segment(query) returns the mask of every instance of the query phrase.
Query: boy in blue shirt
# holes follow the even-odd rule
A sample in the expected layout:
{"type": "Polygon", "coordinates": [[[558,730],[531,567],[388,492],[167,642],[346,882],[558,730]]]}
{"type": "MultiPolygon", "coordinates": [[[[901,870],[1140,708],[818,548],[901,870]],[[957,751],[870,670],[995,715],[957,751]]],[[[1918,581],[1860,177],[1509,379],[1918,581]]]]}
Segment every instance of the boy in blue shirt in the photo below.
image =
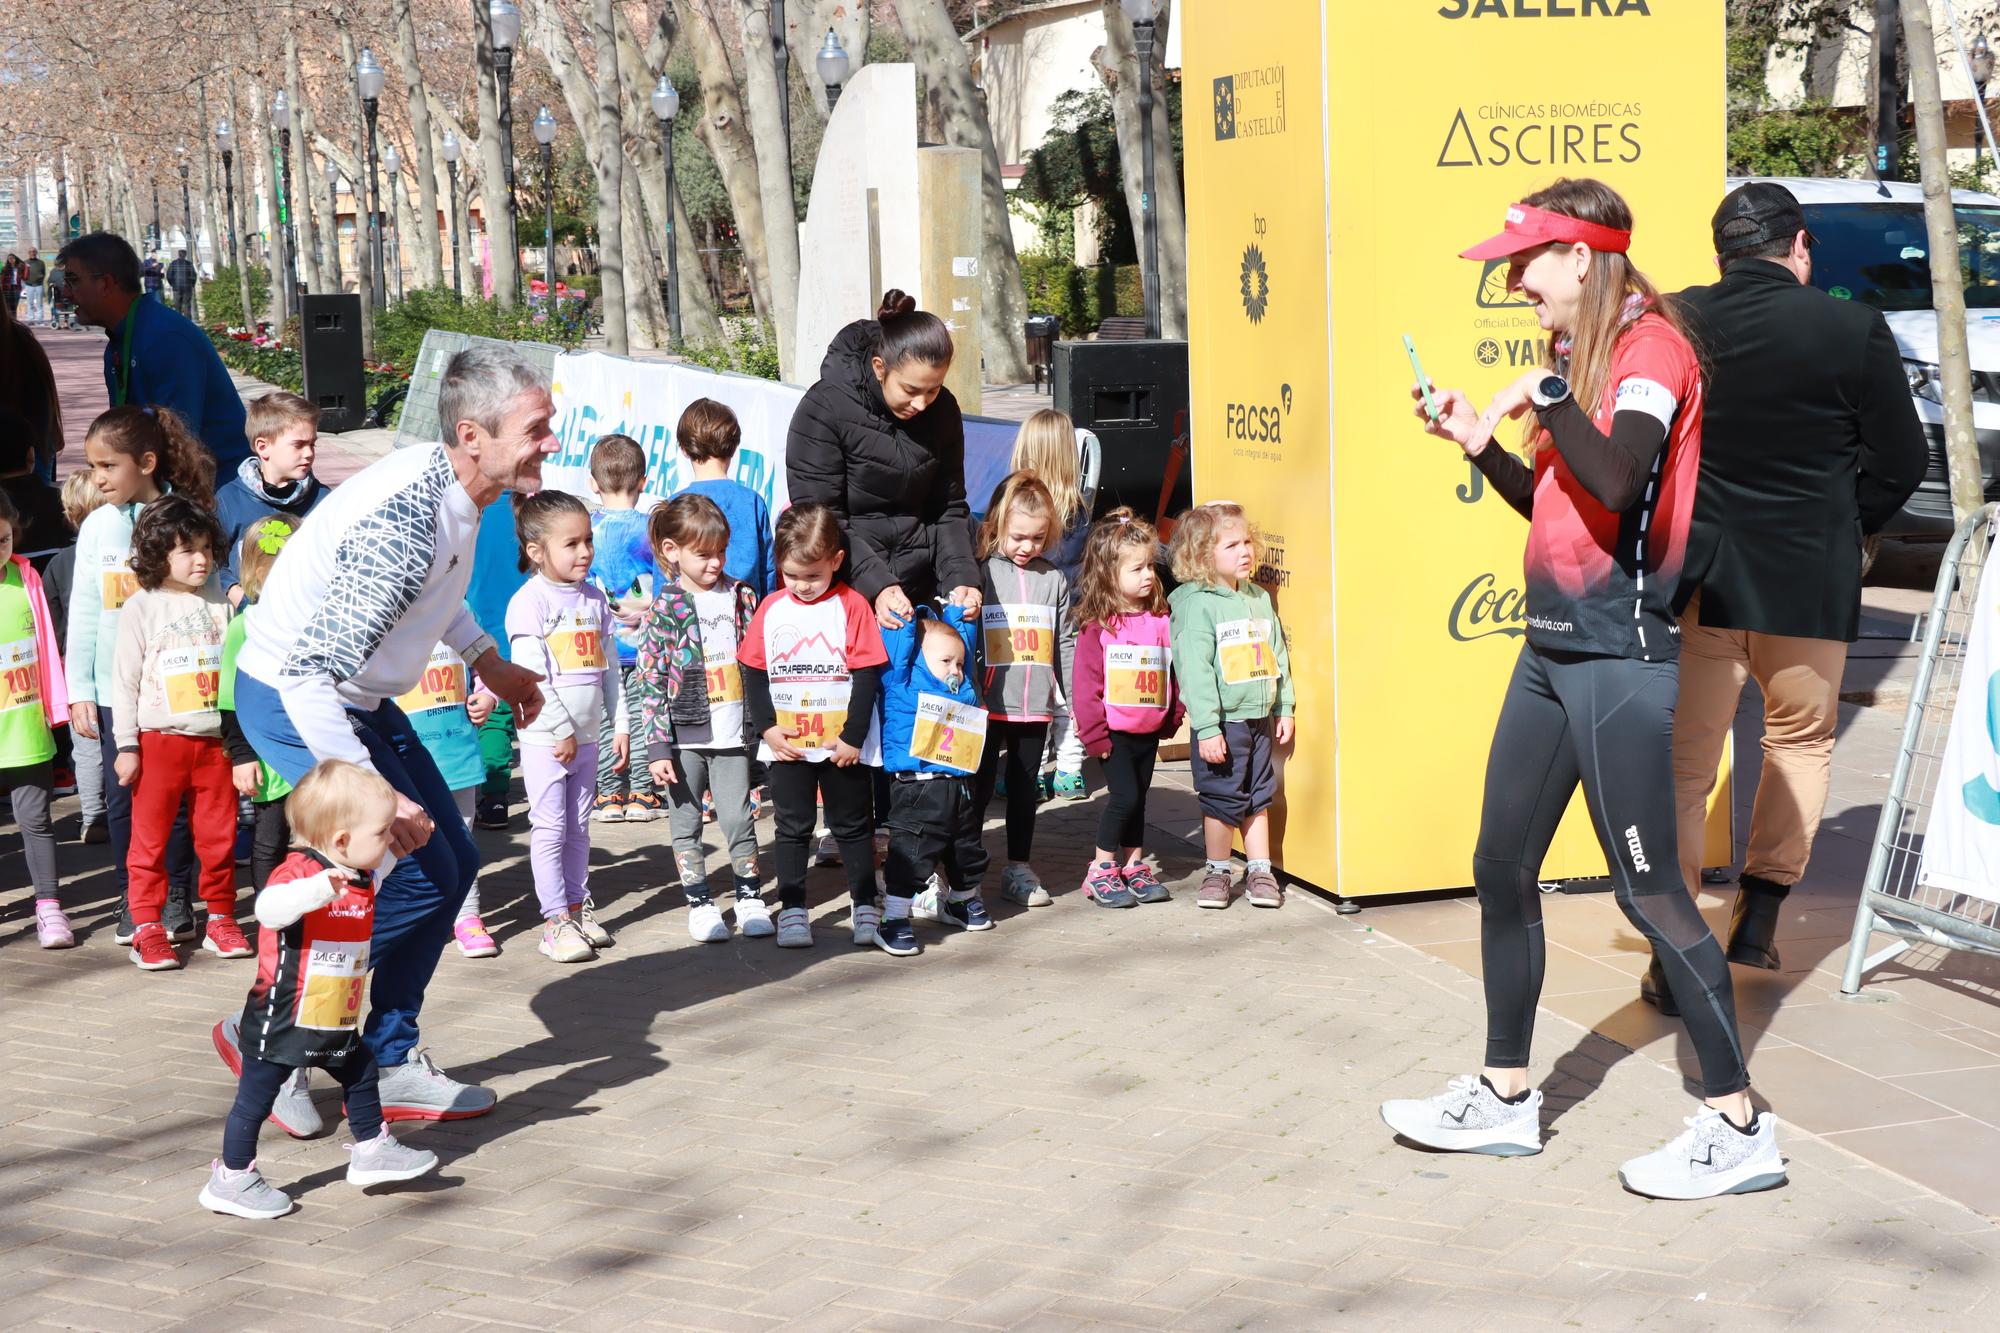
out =
{"type": "Polygon", "coordinates": [[[308,512],[328,494],[328,488],[313,475],[320,410],[309,399],[288,392],[276,391],[253,400],[246,410],[246,432],[251,436],[253,457],[243,460],[234,477],[219,479],[214,508],[226,535],[219,585],[236,607],[245,601],[239,571],[242,537],[255,524],[269,517],[282,518],[295,530],[308,512]]]}
{"type": "Polygon", "coordinates": [[[703,397],[691,403],[680,418],[676,430],[677,443],[695,479],[681,490],[703,495],[718,504],[729,524],[730,536],[724,559],[724,572],[733,579],[751,586],[761,599],[775,590],[776,578],[773,556],[773,526],[767,502],[756,491],[731,477],[734,457],[741,443],[741,426],[730,407],[703,397]]]}
{"type": "Polygon", "coordinates": [[[971,673],[979,618],[950,603],[938,610],[918,605],[910,622],[882,633],[887,658],[880,687],[882,761],[891,787],[884,918],[876,934],[879,947],[898,957],[922,951],[910,922],[911,914],[973,932],[994,926],[978,893],[989,859],[982,840],[982,814],[974,795],[975,779],[986,740],[987,713],[971,673]],[[934,864],[940,867],[949,892],[922,886],[934,864]]]}
{"type": "MultiPolygon", "coordinates": [[[[637,662],[645,615],[660,579],[647,531],[647,516],[636,509],[646,481],[645,450],[628,435],[612,434],[601,437],[593,447],[589,467],[601,505],[591,516],[594,557],[588,578],[604,593],[612,611],[627,716],[636,718],[641,704],[637,662]]],[[[617,759],[610,730],[612,709],[605,709],[593,817],[601,821],[648,822],[662,815],[664,806],[654,791],[647,765],[633,762],[623,771],[614,770],[617,759]]]]}

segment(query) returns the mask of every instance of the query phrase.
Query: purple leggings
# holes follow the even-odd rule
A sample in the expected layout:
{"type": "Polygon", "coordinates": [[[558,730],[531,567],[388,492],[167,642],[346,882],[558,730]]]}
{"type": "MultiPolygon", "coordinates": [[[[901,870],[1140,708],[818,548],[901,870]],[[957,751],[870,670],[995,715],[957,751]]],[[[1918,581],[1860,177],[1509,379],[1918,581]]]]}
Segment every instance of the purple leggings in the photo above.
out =
{"type": "Polygon", "coordinates": [[[525,744],[521,746],[522,771],[530,806],[530,859],[540,908],[546,919],[580,907],[587,897],[589,852],[588,819],[595,797],[598,744],[580,744],[568,764],[557,763],[549,746],[525,744]]]}

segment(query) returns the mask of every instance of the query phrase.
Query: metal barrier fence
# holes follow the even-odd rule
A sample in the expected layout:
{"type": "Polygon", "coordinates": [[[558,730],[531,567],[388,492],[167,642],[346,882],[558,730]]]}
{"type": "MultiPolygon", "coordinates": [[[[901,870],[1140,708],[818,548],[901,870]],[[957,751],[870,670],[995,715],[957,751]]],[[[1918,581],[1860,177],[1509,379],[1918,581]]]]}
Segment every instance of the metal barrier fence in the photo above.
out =
{"type": "Polygon", "coordinates": [[[555,360],[563,349],[551,344],[498,340],[431,328],[424,336],[409,382],[395,438],[395,447],[440,442],[442,438],[438,412],[438,387],[446,366],[456,353],[474,344],[512,347],[527,356],[547,375],[553,375],[555,360]]]}
{"type": "Polygon", "coordinates": [[[1842,982],[1843,993],[1858,994],[1864,976],[1918,943],[2000,955],[2000,904],[1919,881],[1924,838],[1960,688],[1966,649],[1981,581],[1993,546],[2000,505],[1988,504],[1958,525],[1942,559],[1899,750],[1879,822],[1857,912],[1842,982]],[[1872,931],[1881,930],[1899,938],[1872,956],[1866,953],[1872,931]]]}

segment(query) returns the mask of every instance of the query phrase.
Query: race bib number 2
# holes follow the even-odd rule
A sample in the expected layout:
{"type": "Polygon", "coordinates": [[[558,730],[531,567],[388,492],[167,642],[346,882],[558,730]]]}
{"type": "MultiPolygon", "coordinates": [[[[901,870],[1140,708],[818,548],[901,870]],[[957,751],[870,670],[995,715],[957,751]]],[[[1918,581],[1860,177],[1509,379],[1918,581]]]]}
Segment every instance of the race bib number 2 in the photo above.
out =
{"type": "Polygon", "coordinates": [[[982,707],[923,692],[919,696],[909,751],[913,757],[966,773],[975,773],[979,768],[987,729],[988,715],[982,707]]]}
{"type": "Polygon", "coordinates": [[[1263,619],[1246,619],[1216,624],[1216,638],[1221,677],[1224,683],[1235,685],[1277,680],[1278,675],[1276,659],[1271,643],[1271,622],[1263,619]]]}

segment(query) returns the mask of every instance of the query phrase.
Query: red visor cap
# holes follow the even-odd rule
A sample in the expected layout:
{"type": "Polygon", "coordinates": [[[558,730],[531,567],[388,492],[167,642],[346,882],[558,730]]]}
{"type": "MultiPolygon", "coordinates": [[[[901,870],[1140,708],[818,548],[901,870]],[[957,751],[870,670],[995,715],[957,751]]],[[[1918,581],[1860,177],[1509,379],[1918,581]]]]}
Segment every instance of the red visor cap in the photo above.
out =
{"type": "Polygon", "coordinates": [[[1502,232],[1461,253],[1460,258],[1479,260],[1504,258],[1551,243],[1582,243],[1597,251],[1623,254],[1629,250],[1631,233],[1517,203],[1509,206],[1502,232]]]}

